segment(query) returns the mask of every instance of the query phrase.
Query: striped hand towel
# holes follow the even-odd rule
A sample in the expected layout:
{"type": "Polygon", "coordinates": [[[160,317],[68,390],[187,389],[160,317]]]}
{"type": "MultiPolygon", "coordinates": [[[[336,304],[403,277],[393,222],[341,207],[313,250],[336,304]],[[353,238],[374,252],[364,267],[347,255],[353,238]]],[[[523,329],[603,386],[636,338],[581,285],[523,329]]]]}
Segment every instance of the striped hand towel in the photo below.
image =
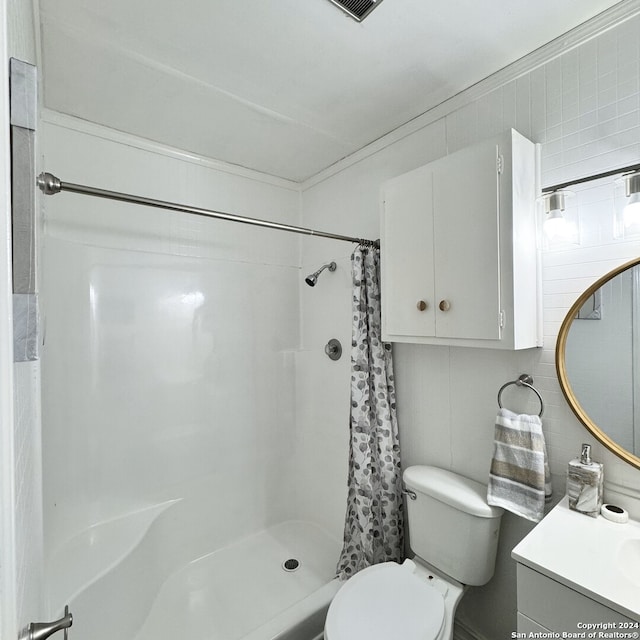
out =
{"type": "Polygon", "coordinates": [[[487,496],[487,504],[501,507],[527,519],[538,522],[543,518],[545,502],[551,498],[551,482],[544,438],[540,417],[536,415],[518,415],[502,407],[497,414],[495,429],[494,452],[491,464],[487,496]]]}

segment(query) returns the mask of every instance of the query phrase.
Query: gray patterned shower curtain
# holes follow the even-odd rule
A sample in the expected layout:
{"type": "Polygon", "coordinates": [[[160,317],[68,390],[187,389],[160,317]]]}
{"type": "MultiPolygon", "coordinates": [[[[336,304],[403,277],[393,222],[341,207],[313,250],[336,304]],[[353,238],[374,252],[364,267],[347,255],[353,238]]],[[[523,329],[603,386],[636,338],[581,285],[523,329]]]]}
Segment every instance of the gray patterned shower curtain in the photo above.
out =
{"type": "Polygon", "coordinates": [[[401,561],[403,557],[404,518],[402,496],[402,483],[395,401],[395,389],[391,345],[381,341],[381,321],[379,271],[380,252],[378,248],[358,246],[352,254],[353,296],[351,370],[350,444],[347,505],[343,547],[337,567],[337,577],[345,580],[367,566],[386,561],[401,561]]]}

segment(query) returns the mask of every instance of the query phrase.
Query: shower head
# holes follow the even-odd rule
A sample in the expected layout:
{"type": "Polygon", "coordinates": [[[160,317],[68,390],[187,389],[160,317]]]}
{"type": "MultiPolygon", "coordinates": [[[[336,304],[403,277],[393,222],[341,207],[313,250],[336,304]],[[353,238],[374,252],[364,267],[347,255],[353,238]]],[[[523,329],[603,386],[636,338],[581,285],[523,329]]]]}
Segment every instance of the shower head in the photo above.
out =
{"type": "Polygon", "coordinates": [[[305,278],[305,282],[311,287],[315,286],[319,275],[323,270],[328,268],[328,270],[332,272],[336,270],[337,267],[336,262],[333,261],[324,265],[319,269],[310,275],[305,278]]]}

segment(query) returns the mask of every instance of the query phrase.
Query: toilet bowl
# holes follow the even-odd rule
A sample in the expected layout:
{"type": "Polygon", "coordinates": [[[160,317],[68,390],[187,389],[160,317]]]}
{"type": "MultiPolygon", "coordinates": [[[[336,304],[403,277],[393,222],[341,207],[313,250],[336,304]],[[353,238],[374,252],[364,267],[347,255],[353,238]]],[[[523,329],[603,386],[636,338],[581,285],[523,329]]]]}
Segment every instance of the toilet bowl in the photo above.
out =
{"type": "Polygon", "coordinates": [[[452,640],[455,611],[467,585],[482,585],[489,581],[494,571],[502,509],[486,504],[486,486],[482,484],[449,471],[427,466],[414,466],[406,469],[402,477],[408,494],[407,511],[411,548],[416,557],[403,563],[387,562],[368,567],[355,574],[339,589],[329,608],[325,624],[325,640],[452,640]]]}
{"type": "Polygon", "coordinates": [[[443,578],[418,561],[406,560],[402,565],[392,562],[377,564],[360,571],[344,584],[331,602],[325,626],[325,640],[386,640],[398,638],[404,640],[446,640],[451,637],[453,616],[464,589],[461,584],[443,578]]]}

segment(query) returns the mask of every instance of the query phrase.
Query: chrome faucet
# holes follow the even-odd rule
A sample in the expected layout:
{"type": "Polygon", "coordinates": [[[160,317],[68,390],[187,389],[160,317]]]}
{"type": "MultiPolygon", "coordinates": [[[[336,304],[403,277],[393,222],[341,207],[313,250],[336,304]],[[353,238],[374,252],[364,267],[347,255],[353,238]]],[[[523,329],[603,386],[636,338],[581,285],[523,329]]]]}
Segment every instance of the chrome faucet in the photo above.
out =
{"type": "Polygon", "coordinates": [[[73,617],[67,605],[65,608],[65,614],[61,619],[47,623],[29,623],[27,640],[44,640],[53,634],[63,629],[65,630],[64,635],[65,640],[67,640],[68,628],[73,624],[73,617]]]}

